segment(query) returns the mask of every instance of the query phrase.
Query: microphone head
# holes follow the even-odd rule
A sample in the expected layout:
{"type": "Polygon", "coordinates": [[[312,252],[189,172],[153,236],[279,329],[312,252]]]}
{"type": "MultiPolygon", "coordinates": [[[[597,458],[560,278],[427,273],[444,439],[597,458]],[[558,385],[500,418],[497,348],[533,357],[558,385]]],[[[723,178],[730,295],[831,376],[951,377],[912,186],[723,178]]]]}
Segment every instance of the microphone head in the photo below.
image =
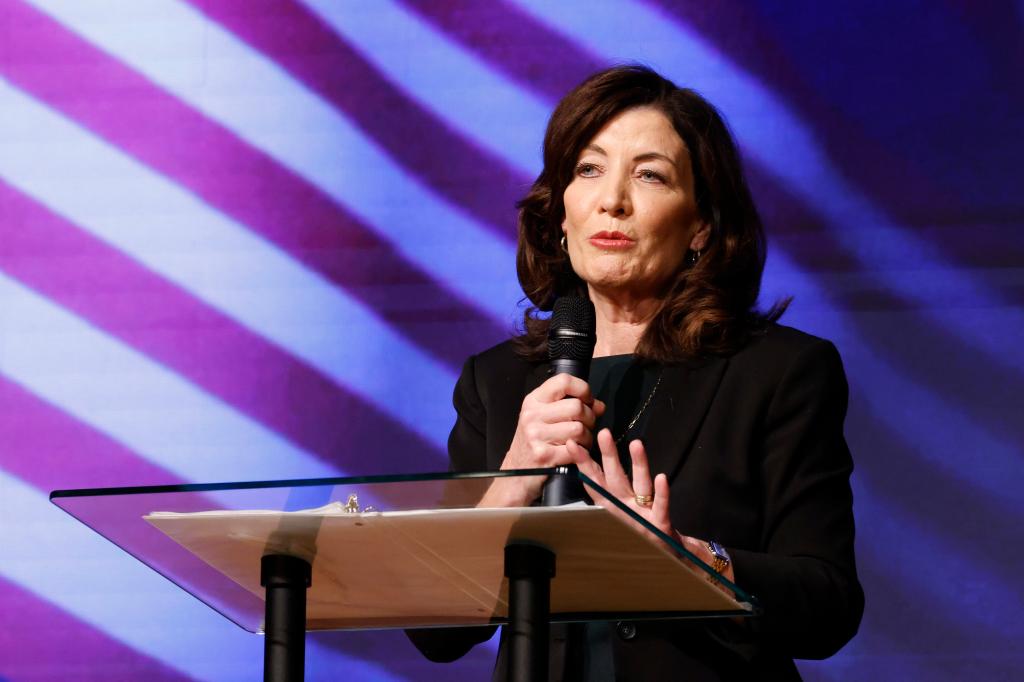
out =
{"type": "Polygon", "coordinates": [[[564,359],[589,365],[596,342],[596,319],[594,306],[589,299],[576,296],[567,296],[556,299],[552,311],[548,336],[549,359],[554,360],[564,359]]]}

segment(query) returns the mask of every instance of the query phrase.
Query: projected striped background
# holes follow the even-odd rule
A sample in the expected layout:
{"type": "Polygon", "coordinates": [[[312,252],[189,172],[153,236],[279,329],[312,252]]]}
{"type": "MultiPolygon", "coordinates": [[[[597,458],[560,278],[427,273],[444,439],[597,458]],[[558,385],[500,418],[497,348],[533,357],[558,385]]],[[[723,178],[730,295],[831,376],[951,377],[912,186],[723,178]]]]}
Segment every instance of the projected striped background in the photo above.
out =
{"type": "MultiPolygon", "coordinates": [[[[508,336],[519,314],[514,267],[514,204],[538,172],[543,125],[559,96],[589,73],[615,62],[640,61],[701,92],[724,111],[743,149],[772,243],[763,300],[795,294],[786,322],[837,341],[853,386],[848,433],[854,451],[858,552],[869,605],[860,636],[833,661],[801,664],[808,679],[1011,679],[1024,663],[1012,644],[1024,639],[1020,536],[1023,430],[1020,403],[1024,358],[1024,246],[1020,176],[1024,13],[1012,2],[922,8],[908,0],[855,9],[808,3],[722,3],[373,0],[106,0],[4,0],[0,5],[0,626],[0,677],[11,680],[136,679],[257,680],[262,644],[70,520],[46,501],[55,488],[443,470],[452,387],[464,357],[508,336]]],[[[440,672],[418,658],[398,633],[316,635],[309,644],[310,679],[482,679],[490,670],[493,648],[440,672]]]]}

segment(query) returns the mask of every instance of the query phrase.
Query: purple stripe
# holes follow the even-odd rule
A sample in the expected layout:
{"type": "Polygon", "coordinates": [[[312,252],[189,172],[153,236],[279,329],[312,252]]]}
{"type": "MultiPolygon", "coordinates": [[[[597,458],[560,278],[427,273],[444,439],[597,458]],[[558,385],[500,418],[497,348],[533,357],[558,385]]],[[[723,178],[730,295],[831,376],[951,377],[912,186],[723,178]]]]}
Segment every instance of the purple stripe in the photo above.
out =
{"type": "Polygon", "coordinates": [[[592,54],[523,12],[501,0],[481,3],[470,0],[400,0],[403,4],[477,54],[492,66],[525,88],[540,95],[554,104],[589,74],[611,65],[607,60],[592,54]]]}
{"type": "Polygon", "coordinates": [[[0,269],[159,362],[329,463],[364,474],[437,469],[444,460],[442,454],[415,434],[366,403],[323,374],[110,247],[0,182],[0,206],[6,219],[0,222],[0,269]],[[387,461],[374,461],[371,468],[351,444],[376,442],[382,432],[390,434],[390,441],[402,444],[387,461]]]}
{"type": "Polygon", "coordinates": [[[374,309],[400,332],[454,369],[479,348],[508,336],[506,329],[396,253],[387,243],[327,195],[213,121],[206,118],[30,7],[17,2],[7,4],[8,20],[19,28],[5,37],[5,56],[0,68],[13,83],[200,196],[205,201],[270,240],[298,260],[337,283],[374,309]],[[407,296],[389,295],[388,287],[417,287],[419,297],[437,302],[436,318],[458,322],[464,333],[451,338],[438,335],[430,326],[421,324],[421,313],[403,310],[407,296]],[[61,55],[59,65],[54,64],[54,55],[61,55]]]}
{"type": "Polygon", "coordinates": [[[0,676],[12,680],[28,680],[57,679],[83,682],[115,680],[146,680],[150,682],[183,682],[191,679],[160,662],[136,651],[51,604],[0,578],[0,648],[0,676]]]}
{"type": "Polygon", "coordinates": [[[284,0],[189,0],[190,4],[286,69],[291,75],[343,111],[364,132],[386,150],[393,160],[421,179],[436,192],[467,211],[503,240],[514,242],[516,230],[515,205],[533,179],[522,176],[503,159],[473,144],[456,130],[420,106],[300,3],[284,0]]]}

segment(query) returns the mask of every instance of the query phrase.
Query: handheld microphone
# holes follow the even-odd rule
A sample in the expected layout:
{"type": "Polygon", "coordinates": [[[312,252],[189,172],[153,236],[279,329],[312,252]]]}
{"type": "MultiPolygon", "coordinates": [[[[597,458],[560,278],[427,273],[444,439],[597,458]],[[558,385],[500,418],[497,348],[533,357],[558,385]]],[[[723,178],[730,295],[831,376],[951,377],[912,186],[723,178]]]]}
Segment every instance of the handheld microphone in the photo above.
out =
{"type": "MultiPolygon", "coordinates": [[[[594,306],[589,299],[576,296],[558,298],[554,303],[548,334],[548,349],[552,375],[564,373],[587,380],[596,340],[596,318],[594,306]]],[[[568,472],[576,466],[564,467],[566,473],[553,474],[544,485],[542,495],[542,506],[559,506],[583,499],[584,492],[578,479],[569,476],[568,472]]]]}

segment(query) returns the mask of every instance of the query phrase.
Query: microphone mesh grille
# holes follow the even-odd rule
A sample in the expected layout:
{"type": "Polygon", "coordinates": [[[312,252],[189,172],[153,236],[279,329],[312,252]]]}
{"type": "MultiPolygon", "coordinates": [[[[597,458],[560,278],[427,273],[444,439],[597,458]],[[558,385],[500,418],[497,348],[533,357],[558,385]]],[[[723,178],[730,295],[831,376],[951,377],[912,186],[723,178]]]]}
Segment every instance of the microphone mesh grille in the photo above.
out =
{"type": "Polygon", "coordinates": [[[550,322],[548,342],[549,359],[563,358],[587,362],[591,359],[596,341],[596,327],[594,306],[589,299],[573,296],[557,298],[554,304],[550,322]]]}

